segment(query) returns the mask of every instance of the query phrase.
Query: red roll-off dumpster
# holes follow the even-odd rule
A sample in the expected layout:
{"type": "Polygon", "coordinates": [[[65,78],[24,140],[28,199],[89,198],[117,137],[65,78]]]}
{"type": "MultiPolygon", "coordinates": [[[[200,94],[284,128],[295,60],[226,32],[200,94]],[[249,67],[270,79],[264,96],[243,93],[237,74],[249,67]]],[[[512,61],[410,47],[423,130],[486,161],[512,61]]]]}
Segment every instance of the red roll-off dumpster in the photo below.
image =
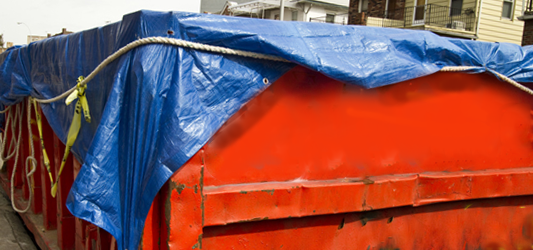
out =
{"type": "MultiPolygon", "coordinates": [[[[207,145],[169,180],[154,201],[146,222],[141,249],[447,249],[524,249],[532,246],[533,229],[532,172],[532,99],[528,94],[501,82],[489,74],[439,73],[389,86],[369,90],[341,83],[313,71],[298,67],[286,74],[232,117],[207,145]]],[[[106,232],[72,216],[64,207],[58,206],[57,231],[54,220],[42,222],[50,212],[31,212],[22,215],[41,247],[51,249],[83,249],[93,246],[109,250],[115,247],[106,232]]],[[[43,210],[56,208],[51,204],[64,204],[64,198],[50,199],[47,187],[39,198],[43,200],[43,210]]],[[[25,204],[20,184],[16,193],[19,207],[25,204]]],[[[2,173],[4,187],[9,193],[9,174],[2,173]]],[[[55,158],[63,156],[57,136],[56,142],[55,158]]],[[[47,175],[41,161],[41,175],[47,175]]],[[[75,172],[80,166],[74,159],[75,172]]],[[[68,185],[68,179],[62,179],[63,185],[68,185]]]]}
{"type": "Polygon", "coordinates": [[[28,206],[29,211],[19,213],[42,249],[115,249],[136,246],[140,237],[140,249],[527,249],[533,247],[533,167],[533,109],[530,85],[516,81],[532,82],[531,49],[440,38],[431,33],[267,21],[184,13],[162,13],[142,11],[124,17],[124,21],[104,27],[15,48],[0,55],[0,104],[10,103],[4,131],[2,157],[17,151],[0,174],[1,184],[18,209],[28,206]],[[51,98],[75,86],[78,100],[89,100],[94,123],[81,118],[81,109],[63,106],[63,100],[46,103],[41,98],[51,98]],[[72,146],[72,156],[63,160],[70,118],[78,115],[81,134],[72,146]],[[98,65],[106,66],[89,84],[81,78],[98,65]],[[34,156],[37,163],[33,177],[26,177],[29,156],[34,156]],[[42,101],[34,111],[25,96],[42,101]],[[116,51],[123,51],[111,62],[101,61],[116,51]],[[45,165],[43,147],[48,151],[50,175],[45,165]],[[55,198],[50,178],[59,180],[55,198]],[[467,72],[436,72],[444,68],[467,72]],[[489,51],[493,57],[484,58],[481,52],[489,51]],[[373,59],[379,66],[367,66],[373,59]],[[59,177],[61,162],[66,165],[59,177]],[[9,145],[20,146],[14,152],[9,145]]]}
{"type": "Polygon", "coordinates": [[[533,209],[531,179],[532,145],[532,98],[520,90],[502,83],[489,74],[441,73],[371,90],[350,86],[303,68],[295,68],[248,104],[225,125],[201,151],[173,176],[155,200],[144,230],[143,249],[462,249],[525,249],[532,247],[533,209]]]}

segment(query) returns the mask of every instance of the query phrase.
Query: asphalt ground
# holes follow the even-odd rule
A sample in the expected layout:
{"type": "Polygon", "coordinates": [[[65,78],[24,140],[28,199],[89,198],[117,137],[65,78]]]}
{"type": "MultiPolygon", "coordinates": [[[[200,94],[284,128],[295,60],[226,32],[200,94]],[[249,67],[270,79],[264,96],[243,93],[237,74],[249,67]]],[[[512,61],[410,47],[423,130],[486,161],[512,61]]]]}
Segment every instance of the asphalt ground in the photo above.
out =
{"type": "Polygon", "coordinates": [[[2,188],[0,188],[0,250],[35,250],[39,249],[34,242],[32,237],[27,229],[26,229],[22,220],[16,212],[12,209],[10,200],[2,188]]]}

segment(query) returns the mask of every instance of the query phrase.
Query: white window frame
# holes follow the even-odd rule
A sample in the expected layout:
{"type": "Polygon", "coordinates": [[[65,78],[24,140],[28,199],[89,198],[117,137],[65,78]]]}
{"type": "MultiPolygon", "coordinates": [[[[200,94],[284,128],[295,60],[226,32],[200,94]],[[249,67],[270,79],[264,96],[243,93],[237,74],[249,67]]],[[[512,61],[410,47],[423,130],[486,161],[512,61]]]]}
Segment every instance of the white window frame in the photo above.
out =
{"type": "Polygon", "coordinates": [[[416,19],[417,1],[415,0],[415,3],[413,9],[413,17],[412,26],[417,26],[424,25],[425,23],[426,14],[428,2],[428,0],[425,0],[423,12],[423,19],[419,20],[416,20],[416,19]]]}
{"type": "Polygon", "coordinates": [[[514,16],[515,0],[503,0],[502,3],[502,12],[501,17],[502,19],[513,20],[514,16]],[[509,3],[510,1],[511,5],[510,12],[510,17],[503,16],[503,9],[506,2],[509,3]]]}

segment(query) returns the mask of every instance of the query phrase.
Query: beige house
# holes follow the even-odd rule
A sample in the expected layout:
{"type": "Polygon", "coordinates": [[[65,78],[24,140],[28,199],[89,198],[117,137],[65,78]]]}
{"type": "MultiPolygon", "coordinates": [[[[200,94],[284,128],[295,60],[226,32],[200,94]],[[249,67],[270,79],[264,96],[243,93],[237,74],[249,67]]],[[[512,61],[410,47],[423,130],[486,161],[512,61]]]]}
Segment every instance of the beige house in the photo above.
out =
{"type": "Polygon", "coordinates": [[[493,42],[508,42],[521,45],[524,22],[518,19],[523,13],[524,1],[520,0],[369,0],[351,0],[350,7],[350,23],[371,26],[404,28],[428,30],[440,35],[445,36],[493,42]]]}
{"type": "Polygon", "coordinates": [[[288,0],[284,2],[284,15],[280,19],[280,0],[255,0],[248,2],[240,3],[227,1],[221,10],[216,13],[223,15],[269,19],[289,21],[322,22],[341,24],[348,24],[348,10],[349,0],[288,0]]]}

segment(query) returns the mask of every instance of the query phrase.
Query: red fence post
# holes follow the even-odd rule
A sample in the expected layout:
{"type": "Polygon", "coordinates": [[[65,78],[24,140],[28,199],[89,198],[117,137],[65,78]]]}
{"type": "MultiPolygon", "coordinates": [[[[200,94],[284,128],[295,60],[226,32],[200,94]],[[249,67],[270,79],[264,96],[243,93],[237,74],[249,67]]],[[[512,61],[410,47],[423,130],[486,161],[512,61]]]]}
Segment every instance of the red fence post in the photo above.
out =
{"type": "MultiPolygon", "coordinates": [[[[75,218],[75,249],[86,249],[88,242],[86,242],[87,234],[86,230],[91,224],[83,219],[75,218]]],[[[75,179],[79,172],[81,168],[81,165],[74,157],[73,162],[73,175],[74,179],[75,179]]]]}
{"type": "MultiPolygon", "coordinates": [[[[75,235],[75,218],[68,210],[66,206],[66,200],[71,187],[73,183],[73,165],[72,154],[70,154],[66,162],[58,184],[56,200],[57,202],[57,230],[58,246],[63,250],[74,249],[75,235]]],[[[65,148],[63,144],[55,134],[54,136],[54,156],[56,164],[56,177],[59,170],[59,164],[62,160],[65,148]]]]}
{"type": "MultiPolygon", "coordinates": [[[[57,210],[56,199],[51,196],[51,185],[49,176],[45,165],[44,164],[44,159],[42,153],[40,155],[39,164],[41,171],[41,175],[40,175],[42,187],[41,191],[43,195],[41,195],[43,206],[42,210],[43,216],[43,225],[46,230],[51,230],[56,229],[57,225],[57,210]]],[[[50,162],[50,166],[52,174],[54,181],[56,175],[54,170],[56,165],[55,161],[54,152],[54,139],[55,135],[49,124],[42,112],[40,108],[38,108],[42,121],[42,129],[44,145],[48,155],[50,162]]],[[[40,146],[38,148],[42,150],[40,146]]]]}
{"type": "MultiPolygon", "coordinates": [[[[35,165],[36,170],[33,176],[33,197],[31,205],[33,206],[31,208],[34,214],[40,214],[43,210],[43,204],[42,181],[42,175],[47,174],[46,170],[42,171],[40,161],[42,157],[42,153],[38,128],[37,126],[35,110],[33,106],[29,108],[31,108],[31,125],[32,137],[27,140],[33,140],[33,146],[34,156],[36,160],[36,167],[35,165]]],[[[29,136],[26,132],[26,137],[30,137],[29,136]]],[[[31,154],[31,147],[30,149],[29,149],[31,154]]]]}
{"type": "MultiPolygon", "coordinates": [[[[22,105],[22,127],[19,129],[22,129],[21,134],[21,139],[18,164],[17,175],[21,177],[22,183],[23,196],[25,200],[29,200],[29,186],[27,182],[26,175],[26,160],[30,153],[30,143],[28,135],[27,114],[28,116],[27,109],[27,98],[19,105],[22,105]]],[[[30,171],[30,169],[27,170],[30,171]]]]}

